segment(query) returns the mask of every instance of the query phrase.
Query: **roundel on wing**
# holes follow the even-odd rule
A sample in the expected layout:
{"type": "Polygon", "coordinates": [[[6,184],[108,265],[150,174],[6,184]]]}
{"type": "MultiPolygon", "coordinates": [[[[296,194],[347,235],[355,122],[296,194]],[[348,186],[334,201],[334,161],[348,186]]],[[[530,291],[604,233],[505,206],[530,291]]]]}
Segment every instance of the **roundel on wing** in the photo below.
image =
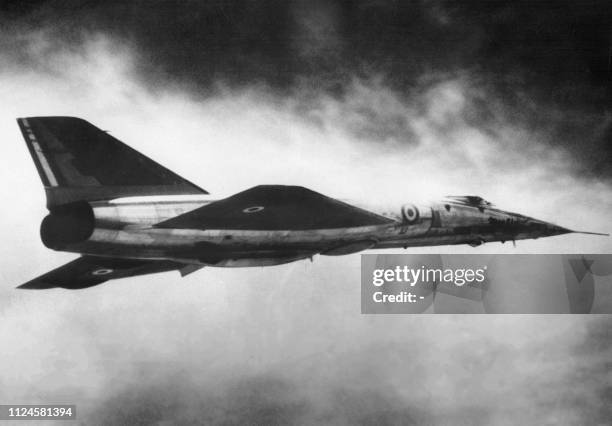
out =
{"type": "Polygon", "coordinates": [[[247,214],[256,213],[261,211],[265,209],[264,208],[263,206],[250,206],[252,207],[248,207],[242,210],[242,212],[247,214]]]}
{"type": "Polygon", "coordinates": [[[113,271],[113,269],[105,268],[99,268],[101,269],[97,269],[91,272],[92,275],[99,276],[111,274],[113,271]]]}

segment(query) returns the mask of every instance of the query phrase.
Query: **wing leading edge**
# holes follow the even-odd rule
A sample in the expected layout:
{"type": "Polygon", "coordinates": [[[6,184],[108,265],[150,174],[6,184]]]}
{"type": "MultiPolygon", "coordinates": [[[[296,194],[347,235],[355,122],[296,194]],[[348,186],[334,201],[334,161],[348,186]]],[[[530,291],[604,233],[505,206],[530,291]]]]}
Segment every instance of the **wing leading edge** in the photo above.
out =
{"type": "Polygon", "coordinates": [[[195,229],[271,230],[310,230],[383,225],[393,223],[393,220],[323,195],[309,189],[297,186],[261,185],[252,188],[155,225],[160,228],[195,229]]]}

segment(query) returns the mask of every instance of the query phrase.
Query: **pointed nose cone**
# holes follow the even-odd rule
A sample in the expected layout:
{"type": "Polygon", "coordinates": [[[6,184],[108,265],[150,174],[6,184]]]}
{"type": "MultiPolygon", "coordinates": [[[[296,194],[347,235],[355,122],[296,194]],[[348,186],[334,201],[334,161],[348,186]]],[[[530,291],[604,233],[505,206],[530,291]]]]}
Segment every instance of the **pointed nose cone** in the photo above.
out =
{"type": "Polygon", "coordinates": [[[574,232],[574,231],[551,223],[543,222],[541,222],[545,225],[545,228],[544,232],[546,236],[550,236],[561,235],[574,232]]]}
{"type": "Polygon", "coordinates": [[[553,236],[566,234],[571,233],[577,233],[595,235],[609,236],[609,234],[603,233],[592,232],[584,231],[579,231],[573,230],[566,228],[550,223],[533,219],[532,222],[532,226],[541,230],[542,234],[545,236],[553,236]]]}
{"type": "Polygon", "coordinates": [[[527,221],[527,229],[536,234],[538,234],[541,236],[553,236],[560,235],[575,232],[571,230],[551,223],[531,218],[527,221]]]}
{"type": "Polygon", "coordinates": [[[513,239],[526,239],[555,236],[574,233],[609,236],[609,234],[593,232],[579,231],[566,228],[558,225],[515,213],[504,212],[514,218],[509,227],[504,228],[505,222],[501,220],[501,225],[504,232],[511,234],[513,239]]]}

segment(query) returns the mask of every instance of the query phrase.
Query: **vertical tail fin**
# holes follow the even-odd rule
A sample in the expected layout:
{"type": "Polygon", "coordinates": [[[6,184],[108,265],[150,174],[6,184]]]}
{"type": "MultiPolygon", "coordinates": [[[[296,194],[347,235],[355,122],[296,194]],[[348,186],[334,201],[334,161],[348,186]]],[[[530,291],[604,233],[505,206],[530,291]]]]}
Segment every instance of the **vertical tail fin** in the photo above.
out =
{"type": "Polygon", "coordinates": [[[78,201],[88,201],[142,195],[208,194],[207,192],[121,142],[117,139],[84,120],[72,117],[31,117],[16,119],[45,188],[48,208],[52,209],[58,206],[78,201]]]}

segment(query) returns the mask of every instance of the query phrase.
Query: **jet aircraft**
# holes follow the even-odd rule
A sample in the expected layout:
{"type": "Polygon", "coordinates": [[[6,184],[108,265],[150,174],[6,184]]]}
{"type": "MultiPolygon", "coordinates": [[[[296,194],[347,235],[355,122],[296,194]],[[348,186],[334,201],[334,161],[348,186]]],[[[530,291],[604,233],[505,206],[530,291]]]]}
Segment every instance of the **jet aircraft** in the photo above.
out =
{"type": "Polygon", "coordinates": [[[49,214],[41,221],[40,236],[45,246],[54,250],[78,253],[80,257],[20,286],[26,289],[44,289],[56,287],[75,289],[90,287],[112,279],[176,270],[184,276],[205,266],[230,267],[270,266],[311,258],[317,254],[330,256],[345,255],[369,249],[383,249],[458,244],[480,245],[487,242],[532,239],[576,232],[550,223],[498,209],[478,196],[453,196],[431,205],[403,204],[393,213],[380,214],[321,194],[301,186],[259,185],[220,200],[212,200],[206,191],[131,148],[108,133],[82,119],[73,117],[31,117],[16,119],[44,186],[49,214]]]}

